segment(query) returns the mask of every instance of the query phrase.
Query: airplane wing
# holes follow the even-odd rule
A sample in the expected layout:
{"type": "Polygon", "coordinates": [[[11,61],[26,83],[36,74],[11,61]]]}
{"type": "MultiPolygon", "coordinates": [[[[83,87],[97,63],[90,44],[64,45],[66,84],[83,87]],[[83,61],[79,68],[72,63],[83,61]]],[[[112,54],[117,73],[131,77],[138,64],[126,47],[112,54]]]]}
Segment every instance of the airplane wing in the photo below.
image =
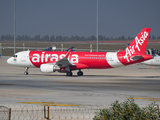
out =
{"type": "Polygon", "coordinates": [[[68,59],[69,56],[71,52],[74,47],[71,47],[65,56],[65,57],[56,62],[56,63],[59,67],[63,67],[70,66],[70,65],[75,66],[75,65],[71,63],[68,59]]]}
{"type": "Polygon", "coordinates": [[[56,64],[60,67],[67,67],[65,66],[75,65],[73,64],[69,61],[68,62],[68,58],[62,58],[62,59],[56,62],[56,64]]]}

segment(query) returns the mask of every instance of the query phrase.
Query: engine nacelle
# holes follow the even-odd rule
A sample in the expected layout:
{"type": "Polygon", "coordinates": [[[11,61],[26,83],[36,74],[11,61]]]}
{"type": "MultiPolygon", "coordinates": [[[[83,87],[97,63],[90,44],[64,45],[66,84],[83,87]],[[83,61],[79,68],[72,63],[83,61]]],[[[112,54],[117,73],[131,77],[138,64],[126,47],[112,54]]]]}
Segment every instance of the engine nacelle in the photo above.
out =
{"type": "Polygon", "coordinates": [[[47,73],[56,72],[54,71],[59,71],[60,69],[60,67],[56,65],[44,64],[43,63],[40,67],[41,72],[47,73]]]}

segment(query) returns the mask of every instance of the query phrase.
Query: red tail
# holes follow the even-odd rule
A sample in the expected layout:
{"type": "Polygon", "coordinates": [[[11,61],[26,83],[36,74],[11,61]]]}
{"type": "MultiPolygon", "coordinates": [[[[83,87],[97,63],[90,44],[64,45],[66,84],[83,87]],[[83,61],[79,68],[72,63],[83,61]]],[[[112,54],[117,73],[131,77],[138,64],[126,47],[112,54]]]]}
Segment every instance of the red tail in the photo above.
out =
{"type": "Polygon", "coordinates": [[[128,47],[123,51],[121,53],[125,54],[124,59],[127,59],[128,63],[129,61],[128,57],[130,57],[134,55],[144,55],[145,53],[146,48],[148,41],[151,29],[152,28],[143,28],[140,33],[139,33],[128,47]]]}

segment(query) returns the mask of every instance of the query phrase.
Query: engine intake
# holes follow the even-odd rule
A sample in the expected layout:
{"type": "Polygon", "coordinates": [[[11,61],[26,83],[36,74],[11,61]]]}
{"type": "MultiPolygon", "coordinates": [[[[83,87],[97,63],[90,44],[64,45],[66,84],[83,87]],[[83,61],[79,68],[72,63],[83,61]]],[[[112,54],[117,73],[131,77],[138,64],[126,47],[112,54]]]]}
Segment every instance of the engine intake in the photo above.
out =
{"type": "Polygon", "coordinates": [[[41,72],[47,73],[56,72],[54,71],[59,71],[60,69],[60,67],[56,65],[44,64],[43,63],[40,67],[41,72]]]}

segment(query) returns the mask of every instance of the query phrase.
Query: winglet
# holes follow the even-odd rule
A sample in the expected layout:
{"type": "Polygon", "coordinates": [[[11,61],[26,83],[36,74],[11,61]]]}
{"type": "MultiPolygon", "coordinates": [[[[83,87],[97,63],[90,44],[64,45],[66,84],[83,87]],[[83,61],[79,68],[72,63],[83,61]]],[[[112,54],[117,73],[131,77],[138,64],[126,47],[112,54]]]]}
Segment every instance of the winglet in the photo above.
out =
{"type": "Polygon", "coordinates": [[[66,55],[65,58],[69,58],[67,57],[69,56],[71,52],[74,47],[70,47],[72,48],[69,48],[69,50],[66,55]]]}
{"type": "Polygon", "coordinates": [[[119,49],[117,53],[121,51],[121,49],[119,49]]]}

